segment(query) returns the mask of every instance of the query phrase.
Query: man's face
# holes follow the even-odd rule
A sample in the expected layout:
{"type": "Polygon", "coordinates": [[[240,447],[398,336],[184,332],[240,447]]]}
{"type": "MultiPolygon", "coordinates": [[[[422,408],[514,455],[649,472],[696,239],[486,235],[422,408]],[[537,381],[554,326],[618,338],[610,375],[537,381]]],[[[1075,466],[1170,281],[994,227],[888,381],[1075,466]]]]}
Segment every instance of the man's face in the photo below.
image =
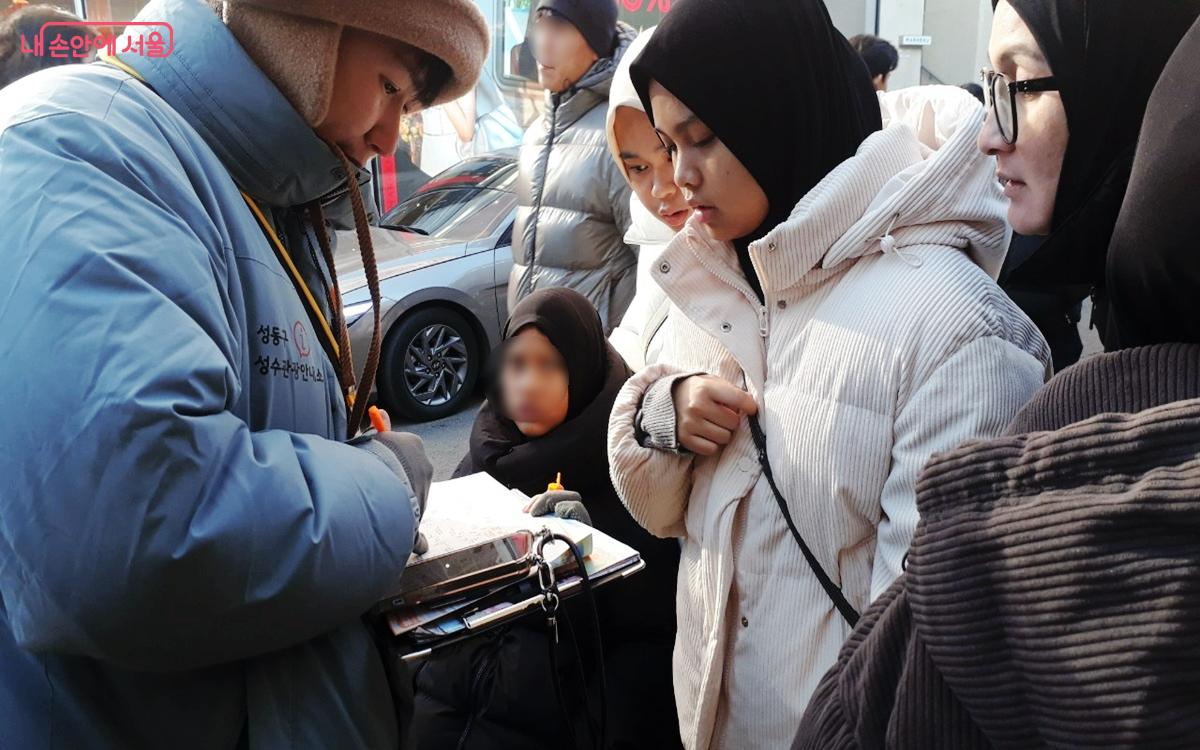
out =
{"type": "Polygon", "coordinates": [[[538,75],[540,84],[553,93],[563,93],[579,81],[599,58],[573,24],[561,17],[543,10],[537,17],[532,31],[533,53],[538,65],[538,75]]]}
{"type": "Polygon", "coordinates": [[[419,94],[423,87],[421,61],[422,56],[416,49],[374,33],[349,28],[344,31],[340,46],[330,106],[324,120],[314,128],[322,139],[340,147],[351,161],[361,167],[378,155],[393,153],[398,143],[401,116],[425,109],[426,105],[420,101],[419,94]]]}

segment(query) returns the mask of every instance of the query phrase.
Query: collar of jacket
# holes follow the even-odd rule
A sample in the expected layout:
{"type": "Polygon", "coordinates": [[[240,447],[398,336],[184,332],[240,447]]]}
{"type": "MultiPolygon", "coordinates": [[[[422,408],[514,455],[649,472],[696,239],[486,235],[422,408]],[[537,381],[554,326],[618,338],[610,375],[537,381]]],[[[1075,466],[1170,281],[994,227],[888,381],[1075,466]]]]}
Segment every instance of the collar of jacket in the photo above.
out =
{"type": "Polygon", "coordinates": [[[118,59],[135,69],[164,100],[192,125],[229,171],[236,184],[257,200],[276,207],[298,206],[323,197],[328,201],[336,200],[338,190],[344,191],[346,176],[339,160],[271,81],[251,60],[225,25],[206,4],[192,0],[151,0],[138,15],[137,20],[169,23],[173,29],[174,47],[166,57],[152,58],[133,53],[117,54],[118,59]]]}

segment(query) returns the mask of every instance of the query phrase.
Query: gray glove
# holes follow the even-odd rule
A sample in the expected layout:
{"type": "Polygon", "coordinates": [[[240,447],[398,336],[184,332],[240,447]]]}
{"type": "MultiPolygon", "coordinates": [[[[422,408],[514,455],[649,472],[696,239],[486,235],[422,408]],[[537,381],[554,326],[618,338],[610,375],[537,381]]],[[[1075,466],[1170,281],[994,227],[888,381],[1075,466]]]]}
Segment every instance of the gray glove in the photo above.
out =
{"type": "MultiPolygon", "coordinates": [[[[423,516],[433,475],[433,467],[426,455],[422,439],[418,436],[409,433],[387,432],[373,435],[371,439],[358,444],[362,448],[382,459],[411,489],[414,517],[417,527],[423,516]]],[[[414,545],[414,552],[421,555],[429,548],[426,541],[418,532],[414,545]]]]}
{"type": "Polygon", "coordinates": [[[557,490],[543,493],[534,497],[530,510],[530,515],[537,516],[554,515],[560,518],[577,521],[589,526],[593,525],[592,521],[579,493],[565,490],[557,490]]]}

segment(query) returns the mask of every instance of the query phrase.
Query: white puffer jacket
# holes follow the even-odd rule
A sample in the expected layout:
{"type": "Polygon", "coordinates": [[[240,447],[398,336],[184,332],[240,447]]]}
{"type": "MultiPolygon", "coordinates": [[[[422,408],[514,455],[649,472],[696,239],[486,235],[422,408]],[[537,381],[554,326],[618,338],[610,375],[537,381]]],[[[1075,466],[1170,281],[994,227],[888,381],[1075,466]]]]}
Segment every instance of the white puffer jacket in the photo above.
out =
{"type": "Polygon", "coordinates": [[[610,342],[631,368],[636,371],[659,361],[665,345],[666,322],[671,306],[670,300],[654,279],[653,269],[657,266],[659,257],[674,236],[674,232],[641,204],[635,194],[631,199],[632,227],[625,237],[625,242],[639,248],[635,295],[620,324],[610,335],[610,342]]]}
{"type": "MultiPolygon", "coordinates": [[[[790,219],[750,247],[767,301],[761,306],[739,269],[734,250],[689,224],[661,255],[654,275],[674,304],[661,362],[630,379],[618,398],[610,423],[609,452],[614,483],[633,516],[652,533],[685,538],[678,588],[679,627],[674,674],[682,734],[688,748],[777,748],[790,746],[809,696],[850,632],[803,558],[763,477],[746,422],[722,453],[707,459],[642,447],[634,424],[647,390],[665,378],[705,371],[745,387],[758,403],[774,473],[803,537],[833,579],[860,612],[897,577],[917,523],[914,485],[929,456],[970,439],[997,435],[1048,376],[1050,355],[1040,332],[994,283],[1010,236],[992,159],[981,156],[974,146],[985,112],[968,94],[952,87],[925,87],[881,96],[885,125],[798,204],[790,219]]],[[[658,418],[674,416],[668,400],[658,418]]]]}

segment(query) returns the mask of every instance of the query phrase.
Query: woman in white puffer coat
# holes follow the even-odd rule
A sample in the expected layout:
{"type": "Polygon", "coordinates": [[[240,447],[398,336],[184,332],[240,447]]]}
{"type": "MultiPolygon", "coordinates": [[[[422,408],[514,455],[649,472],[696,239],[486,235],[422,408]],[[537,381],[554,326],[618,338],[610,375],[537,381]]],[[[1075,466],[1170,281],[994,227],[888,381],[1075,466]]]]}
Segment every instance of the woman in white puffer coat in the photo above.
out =
{"type": "Polygon", "coordinates": [[[656,536],[683,538],[674,675],[683,741],[690,748],[780,748],[791,744],[809,696],[851,630],[834,597],[860,612],[895,579],[918,521],[914,491],[920,469],[933,454],[1001,431],[1048,375],[1049,350],[1035,327],[995,284],[1009,236],[993,163],[974,146],[985,112],[969,94],[951,87],[927,87],[874,97],[869,81],[819,0],[749,5],[728,0],[690,0],[668,15],[632,68],[632,78],[675,159],[675,179],[697,212],[659,258],[654,277],[673,303],[662,362],[637,374],[620,392],[610,421],[609,454],[614,484],[634,518],[656,536]],[[768,481],[749,427],[761,423],[779,497],[815,560],[806,561],[768,481]],[[736,72],[723,68],[724,58],[743,62],[736,72]]]}

